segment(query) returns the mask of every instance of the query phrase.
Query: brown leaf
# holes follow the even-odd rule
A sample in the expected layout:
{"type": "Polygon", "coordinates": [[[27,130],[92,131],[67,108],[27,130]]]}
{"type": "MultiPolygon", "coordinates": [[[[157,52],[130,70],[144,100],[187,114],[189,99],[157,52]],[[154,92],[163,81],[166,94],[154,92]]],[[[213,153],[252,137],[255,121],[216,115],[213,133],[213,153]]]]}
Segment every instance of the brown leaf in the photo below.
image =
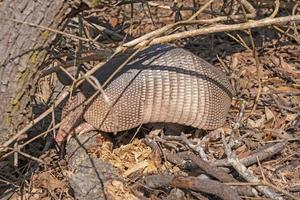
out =
{"type": "Polygon", "coordinates": [[[289,93],[293,94],[298,93],[300,92],[300,90],[298,89],[287,86],[279,86],[281,87],[274,88],[275,93],[289,93]]]}
{"type": "Polygon", "coordinates": [[[274,120],[275,118],[275,117],[272,111],[267,107],[265,107],[265,114],[267,121],[274,120]]]}
{"type": "Polygon", "coordinates": [[[62,189],[66,187],[66,184],[62,181],[59,180],[55,177],[49,172],[42,172],[44,173],[34,175],[35,184],[37,184],[42,187],[51,190],[49,191],[54,191],[56,189],[62,189]]]}

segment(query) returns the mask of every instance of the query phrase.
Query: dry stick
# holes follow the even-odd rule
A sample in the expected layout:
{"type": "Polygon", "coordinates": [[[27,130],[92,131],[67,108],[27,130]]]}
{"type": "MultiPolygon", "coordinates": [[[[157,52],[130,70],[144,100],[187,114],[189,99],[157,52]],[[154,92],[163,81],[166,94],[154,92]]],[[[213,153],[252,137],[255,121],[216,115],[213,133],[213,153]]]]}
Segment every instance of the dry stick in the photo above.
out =
{"type": "MultiPolygon", "coordinates": [[[[13,151],[14,153],[14,157],[13,155],[14,159],[14,163],[13,166],[17,168],[18,166],[18,151],[13,151]]],[[[19,147],[18,146],[18,142],[17,140],[15,144],[14,142],[14,149],[18,149],[19,147]]]]}
{"type": "Polygon", "coordinates": [[[63,72],[67,74],[68,77],[72,79],[73,82],[76,80],[74,76],[73,78],[73,75],[72,75],[66,70],[67,69],[61,66],[63,65],[58,65],[59,69],[63,71],[63,72]]]}
{"type": "Polygon", "coordinates": [[[188,189],[200,192],[203,192],[216,195],[222,199],[227,200],[239,200],[241,199],[238,194],[237,191],[226,185],[217,181],[206,179],[201,179],[197,177],[187,176],[189,177],[183,176],[176,176],[172,179],[171,184],[172,186],[184,189],[188,189]]]}
{"type": "MultiPolygon", "coordinates": [[[[258,101],[259,100],[262,89],[261,78],[260,67],[260,63],[258,57],[257,51],[256,48],[252,34],[252,33],[251,29],[248,29],[250,39],[252,48],[252,53],[255,60],[256,70],[258,82],[258,88],[254,105],[253,106],[250,115],[252,115],[256,109],[258,101]]],[[[248,19],[246,15],[246,12],[243,5],[241,3],[242,10],[246,20],[248,21],[248,19]]],[[[273,12],[272,16],[274,14],[273,12]]],[[[275,14],[276,16],[276,13],[275,14]]]]}
{"type": "Polygon", "coordinates": [[[296,200],[300,200],[300,197],[294,196],[294,195],[279,187],[276,187],[278,186],[272,184],[268,182],[263,182],[264,185],[274,189],[275,190],[276,190],[284,194],[292,199],[296,200]]]}
{"type": "MultiPolygon", "coordinates": [[[[41,133],[27,141],[23,144],[18,146],[19,149],[21,149],[28,144],[37,139],[40,137],[41,137],[58,128],[59,128],[60,124],[59,122],[58,124],[57,124],[53,127],[46,131],[42,133],[41,133]]],[[[14,154],[14,151],[10,151],[12,152],[9,152],[5,154],[2,157],[1,155],[1,159],[3,159],[12,154],[13,152],[14,154]]]]}
{"type": "Polygon", "coordinates": [[[281,29],[277,26],[274,25],[273,28],[278,31],[284,35],[285,35],[291,38],[297,42],[299,43],[297,38],[293,35],[288,33],[288,30],[285,31],[281,29]]]}
{"type": "MultiPolygon", "coordinates": [[[[196,23],[198,23],[197,22],[201,24],[202,23],[210,24],[222,21],[230,20],[234,20],[243,19],[244,17],[244,15],[230,15],[228,16],[221,16],[211,19],[197,20],[191,19],[193,16],[188,20],[195,20],[192,22],[196,23]]],[[[240,0],[241,4],[245,6],[246,10],[250,13],[245,15],[249,18],[253,18],[256,17],[256,11],[254,7],[246,0],[240,0]]],[[[198,12],[197,14],[199,14],[198,12]]]]}
{"type": "Polygon", "coordinates": [[[210,165],[210,163],[201,159],[202,158],[198,157],[193,153],[189,153],[189,159],[199,166],[205,173],[219,180],[219,181],[226,182],[236,182],[237,180],[233,178],[233,177],[229,175],[222,169],[212,165],[210,165]]]}
{"type": "MultiPolygon", "coordinates": [[[[51,123],[49,128],[48,126],[48,131],[50,127],[53,126],[53,135],[57,136],[56,135],[56,129],[55,128],[57,124],[56,124],[55,109],[52,104],[53,109],[52,110],[52,114],[51,112],[52,116],[52,125],[51,123]]],[[[37,138],[39,138],[38,136],[37,138]]]]}
{"type": "Polygon", "coordinates": [[[67,37],[74,40],[75,38],[75,41],[82,41],[91,42],[98,43],[96,42],[95,42],[86,38],[81,37],[68,33],[54,29],[47,27],[35,24],[29,22],[21,21],[16,19],[6,18],[0,18],[0,19],[5,20],[12,21],[14,22],[23,24],[34,27],[41,29],[50,31],[67,37]]]}
{"type": "MultiPolygon", "coordinates": [[[[210,27],[198,29],[197,30],[185,31],[180,33],[176,33],[168,36],[163,36],[152,40],[149,45],[161,44],[162,43],[167,43],[172,41],[181,39],[189,37],[193,37],[206,34],[213,33],[223,32],[228,31],[245,30],[250,28],[254,28],[273,25],[278,24],[285,24],[289,22],[298,21],[300,21],[300,15],[297,15],[293,16],[279,17],[270,19],[254,20],[247,22],[238,24],[228,25],[218,25],[210,27]]],[[[135,48],[139,48],[138,44],[135,48]]],[[[143,42],[140,44],[143,45],[143,42]]]]}
{"type": "MultiPolygon", "coordinates": [[[[299,36],[298,29],[295,23],[293,23],[294,31],[295,36],[296,34],[298,45],[299,43],[299,38],[300,40],[299,36]]],[[[299,3],[295,4],[295,6],[293,8],[292,14],[295,15],[295,14],[297,10],[298,5],[299,7],[299,3]]]]}
{"type": "MultiPolygon", "coordinates": [[[[0,175],[0,184],[1,182],[6,184],[7,186],[10,185],[15,186],[13,187],[18,188],[21,187],[17,185],[12,181],[6,180],[2,178],[1,177],[0,175]]],[[[7,199],[9,199],[8,197],[7,199]]]]}
{"type": "MultiPolygon", "coordinates": [[[[241,19],[242,16],[232,16],[220,17],[212,19],[204,20],[192,20],[211,4],[212,0],[210,0],[202,7],[189,19],[185,21],[181,21],[173,24],[168,25],[156,30],[149,33],[131,41],[124,44],[116,49],[115,53],[111,57],[111,58],[115,55],[126,50],[129,46],[130,47],[134,46],[142,42],[144,42],[150,39],[158,36],[173,28],[175,28],[182,25],[203,24],[204,23],[214,23],[218,21],[221,21],[231,19],[241,19]]],[[[246,9],[250,12],[252,13],[246,15],[250,18],[251,18],[255,16],[255,9],[245,0],[243,0],[242,3],[245,4],[246,9]]],[[[53,72],[58,70],[58,67],[55,67],[55,69],[46,70],[42,73],[43,77],[44,75],[50,73],[48,72],[53,72]]],[[[92,70],[95,71],[101,66],[98,65],[99,67],[96,67],[92,70]]],[[[66,64],[65,68],[66,67],[69,67],[73,65],[70,65],[66,64]]],[[[142,46],[146,46],[147,45],[143,44],[138,47],[142,46]]],[[[83,62],[85,61],[84,59],[83,62]]]]}
{"type": "Polygon", "coordinates": [[[192,19],[190,20],[182,21],[172,24],[170,24],[159,29],[153,31],[138,38],[126,43],[116,49],[117,52],[124,51],[124,49],[129,48],[127,47],[140,46],[136,48],[138,48],[141,46],[146,46],[143,44],[139,44],[156,37],[162,34],[171,29],[186,23],[191,23],[188,21],[191,21],[193,19],[209,6],[213,0],[210,0],[202,7],[191,17],[192,19]]]}
{"type": "MultiPolygon", "coordinates": [[[[243,178],[249,182],[253,182],[255,183],[260,182],[258,178],[252,174],[254,173],[248,169],[239,161],[234,152],[232,152],[231,148],[226,142],[224,134],[222,134],[222,138],[223,144],[225,148],[225,152],[227,156],[227,158],[229,162],[232,166],[243,178]]],[[[272,199],[279,200],[283,200],[283,198],[278,194],[269,189],[268,187],[264,186],[257,186],[256,188],[262,193],[268,197],[272,199]]]]}
{"type": "Polygon", "coordinates": [[[2,145],[0,147],[0,151],[1,149],[1,148],[6,147],[9,145],[28,130],[34,125],[40,121],[49,114],[51,113],[53,108],[57,107],[58,103],[59,104],[68,96],[69,92],[67,91],[61,95],[57,101],[55,101],[53,107],[51,107],[39,116],[33,120],[26,126],[21,130],[17,133],[15,134],[7,141],[2,145]]]}
{"type": "MultiPolygon", "coordinates": [[[[234,20],[243,19],[244,17],[244,15],[230,15],[228,16],[220,16],[212,19],[196,20],[192,21],[193,23],[197,23],[201,24],[205,23],[206,24],[210,24],[222,21],[230,20],[234,20]]],[[[247,18],[255,18],[256,16],[256,11],[254,7],[246,0],[240,0],[240,2],[245,8],[249,13],[250,14],[246,14],[247,18]]],[[[191,19],[193,16],[187,21],[190,21],[194,19],[195,18],[191,19]]],[[[209,3],[208,1],[207,4],[209,3]]],[[[201,13],[196,13],[199,14],[201,13]]]]}
{"type": "MultiPolygon", "coordinates": [[[[126,43],[121,46],[117,48],[116,52],[120,52],[125,50],[126,48],[136,46],[135,48],[139,48],[139,45],[144,46],[146,45],[142,44],[140,44],[148,40],[149,40],[158,36],[164,33],[173,28],[184,25],[197,24],[209,23],[213,23],[230,19],[242,19],[243,15],[233,16],[217,17],[217,18],[205,20],[194,20],[197,16],[205,10],[214,0],[210,0],[203,5],[196,13],[187,20],[178,22],[173,24],[170,24],[161,28],[151,32],[138,38],[126,43]]],[[[254,18],[256,15],[256,11],[253,7],[249,2],[245,0],[241,0],[241,2],[250,13],[246,15],[250,18],[254,18]]],[[[152,45],[152,43],[149,44],[152,45]]],[[[157,44],[160,42],[156,43],[157,44]]]]}
{"type": "MultiPolygon", "coordinates": [[[[151,21],[153,26],[155,27],[155,24],[152,13],[151,12],[150,6],[149,5],[147,0],[146,3],[145,1],[150,17],[151,21]]],[[[144,1],[142,4],[143,10],[145,13],[145,15],[147,15],[146,10],[145,11],[143,4],[144,6],[144,1]]]]}
{"type": "Polygon", "coordinates": [[[179,136],[170,135],[166,136],[164,135],[163,134],[162,139],[169,140],[174,140],[179,141],[184,143],[190,148],[199,154],[202,159],[206,161],[208,160],[203,148],[202,147],[200,143],[202,142],[197,142],[197,144],[194,144],[187,138],[192,135],[191,134],[187,134],[181,133],[181,135],[179,136]]]}
{"type": "MultiPolygon", "coordinates": [[[[125,50],[126,48],[136,46],[135,48],[139,48],[139,45],[144,46],[146,45],[140,43],[146,42],[146,40],[151,40],[149,39],[154,38],[164,33],[173,28],[175,28],[182,25],[195,24],[209,23],[213,23],[230,19],[240,19],[244,16],[240,15],[238,16],[220,17],[219,17],[215,19],[203,20],[193,20],[210,5],[213,1],[214,0],[210,0],[203,5],[196,13],[187,20],[183,21],[180,21],[176,23],[168,25],[156,30],[149,33],[131,41],[126,43],[121,46],[117,48],[116,52],[120,52],[125,50]]],[[[254,18],[256,15],[256,11],[249,2],[245,0],[241,0],[241,2],[250,13],[251,14],[247,15],[250,18],[254,18]]],[[[155,44],[159,44],[159,41],[158,43],[155,44]]],[[[152,45],[151,42],[150,45],[152,45]]]]}
{"type": "Polygon", "coordinates": [[[25,157],[26,157],[33,160],[41,163],[44,164],[44,161],[40,159],[30,155],[26,153],[22,152],[18,149],[10,148],[12,147],[8,147],[6,148],[13,151],[11,152],[17,152],[25,157]]]}
{"type": "Polygon", "coordinates": [[[90,26],[88,27],[96,28],[98,31],[103,32],[114,37],[116,37],[116,39],[122,40],[123,38],[123,36],[122,35],[111,30],[107,28],[97,24],[90,22],[85,19],[84,20],[84,24],[90,26]]]}
{"type": "Polygon", "coordinates": [[[197,177],[187,176],[176,176],[168,174],[160,174],[158,175],[150,175],[145,177],[144,179],[145,185],[151,188],[166,188],[171,186],[184,189],[190,190],[212,194],[218,196],[222,199],[227,200],[238,200],[240,199],[236,191],[224,184],[217,181],[206,179],[201,179],[197,177]]]}
{"type": "MultiPolygon", "coordinates": [[[[42,132],[41,134],[39,134],[33,138],[27,141],[21,145],[20,145],[17,147],[19,149],[21,149],[27,144],[44,135],[42,132]]],[[[3,155],[2,155],[0,159],[4,159],[5,158],[15,152],[13,151],[11,151],[7,153],[3,155]]],[[[49,125],[52,126],[52,123],[49,125]]],[[[17,148],[16,147],[13,148],[15,149],[17,148]]],[[[47,131],[46,132],[47,134],[47,131]]],[[[17,145],[17,142],[16,143],[17,145]]]]}
{"type": "Polygon", "coordinates": [[[251,51],[251,50],[242,38],[237,34],[238,38],[237,38],[231,34],[230,33],[226,33],[226,35],[228,35],[230,37],[242,46],[248,50],[251,51]]]}
{"type": "Polygon", "coordinates": [[[203,5],[205,6],[203,6],[194,14],[190,17],[189,17],[188,21],[194,20],[197,16],[205,10],[210,4],[214,2],[214,0],[210,0],[203,5]]]}
{"type": "Polygon", "coordinates": [[[167,10],[171,10],[173,9],[169,6],[163,5],[157,4],[159,3],[151,2],[152,1],[148,2],[149,6],[156,7],[154,8],[159,8],[167,10]]]}
{"type": "Polygon", "coordinates": [[[22,152],[18,150],[18,153],[22,155],[23,155],[23,156],[38,162],[42,164],[46,164],[45,163],[44,161],[40,159],[30,155],[26,153],[22,152]]]}
{"type": "Polygon", "coordinates": [[[275,7],[273,13],[267,18],[274,18],[277,14],[279,10],[280,6],[280,0],[275,0],[275,7]]]}
{"type": "MultiPolygon", "coordinates": [[[[217,179],[222,182],[238,182],[237,180],[230,175],[225,172],[226,171],[213,165],[203,160],[199,157],[192,153],[189,153],[188,155],[190,160],[192,161],[201,169],[207,174],[217,179]]],[[[258,193],[255,190],[249,187],[238,187],[240,188],[236,188],[236,191],[241,195],[245,195],[254,196],[258,193]]]]}
{"type": "MultiPolygon", "coordinates": [[[[249,166],[257,162],[257,158],[261,161],[271,157],[276,154],[280,152],[284,149],[287,144],[287,141],[283,141],[285,142],[278,143],[252,154],[244,158],[240,159],[240,162],[245,166],[249,166]]],[[[224,166],[228,167],[231,166],[230,162],[227,161],[229,160],[218,160],[213,163],[213,165],[218,166],[224,166]]]]}
{"type": "MultiPolygon", "coordinates": [[[[74,60],[71,60],[64,63],[61,60],[57,59],[56,60],[57,63],[52,67],[48,69],[45,69],[40,72],[40,78],[41,78],[55,72],[58,72],[61,68],[61,66],[66,69],[74,66],[74,60]]],[[[108,54],[108,52],[102,51],[100,52],[102,53],[97,53],[79,58],[77,60],[78,64],[81,64],[85,62],[94,61],[100,61],[105,59],[110,56],[108,54]]],[[[103,64],[105,63],[101,63],[99,64],[103,64]]]]}

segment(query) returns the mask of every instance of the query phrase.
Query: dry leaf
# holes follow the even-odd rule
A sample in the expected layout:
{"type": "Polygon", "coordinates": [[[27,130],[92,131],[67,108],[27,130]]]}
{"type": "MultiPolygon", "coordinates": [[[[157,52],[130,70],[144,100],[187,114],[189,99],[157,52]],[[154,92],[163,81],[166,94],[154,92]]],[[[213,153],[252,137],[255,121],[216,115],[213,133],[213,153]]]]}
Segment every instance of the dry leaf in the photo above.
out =
{"type": "Polygon", "coordinates": [[[56,189],[62,189],[66,187],[66,184],[62,181],[59,180],[50,173],[48,172],[42,172],[44,173],[36,174],[34,176],[35,184],[36,184],[42,187],[50,190],[53,191],[56,189]]]}
{"type": "Polygon", "coordinates": [[[275,117],[272,111],[267,107],[265,107],[265,112],[266,120],[269,121],[273,119],[274,121],[275,117]]]}
{"type": "Polygon", "coordinates": [[[286,86],[279,86],[281,87],[274,88],[275,93],[286,93],[295,94],[299,94],[300,92],[300,90],[292,87],[286,86]]]}

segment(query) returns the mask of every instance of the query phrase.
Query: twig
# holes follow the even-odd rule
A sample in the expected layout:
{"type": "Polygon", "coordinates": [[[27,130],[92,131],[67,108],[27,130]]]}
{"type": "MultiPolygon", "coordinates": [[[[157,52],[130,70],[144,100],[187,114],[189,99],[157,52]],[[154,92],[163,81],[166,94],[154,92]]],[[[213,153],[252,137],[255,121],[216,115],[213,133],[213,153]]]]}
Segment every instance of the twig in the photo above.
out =
{"type": "MultiPolygon", "coordinates": [[[[295,36],[297,37],[297,41],[299,44],[299,38],[300,40],[297,26],[295,23],[292,23],[293,25],[295,36]]],[[[295,14],[297,10],[298,5],[299,7],[299,2],[298,4],[297,2],[293,8],[292,14],[295,15],[295,14]]]]}
{"type": "Polygon", "coordinates": [[[277,14],[279,10],[280,6],[280,0],[275,0],[275,7],[273,13],[267,18],[274,18],[277,14]]]}
{"type": "Polygon", "coordinates": [[[275,98],[275,94],[268,94],[274,101],[276,105],[279,109],[283,109],[288,111],[291,112],[296,113],[300,113],[300,109],[298,109],[294,108],[281,105],[279,101],[275,98]]]}
{"type": "Polygon", "coordinates": [[[263,182],[263,184],[274,189],[275,190],[276,190],[284,194],[292,199],[296,200],[300,200],[300,197],[295,196],[285,190],[284,190],[279,187],[276,187],[278,186],[272,184],[268,182],[263,182]]]}
{"type": "MultiPolygon", "coordinates": [[[[265,149],[258,151],[260,152],[254,153],[252,154],[247,157],[240,159],[240,161],[239,162],[246,167],[251,165],[257,162],[257,160],[258,158],[260,162],[261,161],[271,157],[282,151],[285,147],[287,143],[287,141],[284,141],[284,142],[273,145],[265,149]]],[[[215,161],[214,164],[216,166],[224,166],[228,167],[231,166],[230,162],[227,160],[217,160],[219,161],[215,161]]]]}
{"type": "Polygon", "coordinates": [[[3,20],[13,21],[14,22],[23,24],[37,28],[50,31],[67,37],[76,41],[81,41],[97,43],[98,42],[95,42],[89,39],[81,37],[68,33],[54,29],[47,27],[35,24],[29,22],[21,21],[16,19],[6,18],[0,18],[3,20]]]}
{"type": "MultiPolygon", "coordinates": [[[[20,149],[25,148],[23,147],[35,140],[43,136],[56,129],[60,126],[60,123],[59,123],[57,124],[53,127],[46,131],[42,133],[41,133],[34,137],[22,144],[17,147],[20,149]]],[[[2,156],[1,155],[1,159],[3,159],[12,154],[13,153],[15,152],[13,151],[11,151],[7,153],[2,156]]]]}
{"type": "Polygon", "coordinates": [[[284,35],[285,35],[291,38],[297,42],[299,44],[300,43],[298,39],[293,35],[288,33],[288,30],[285,31],[281,29],[277,26],[274,25],[273,28],[278,31],[284,35]]]}
{"type": "Polygon", "coordinates": [[[171,185],[177,187],[184,189],[190,189],[196,191],[203,192],[216,195],[216,196],[220,197],[225,200],[237,200],[241,199],[238,194],[236,190],[233,189],[222,183],[212,180],[205,179],[201,179],[196,177],[192,177],[176,176],[171,180],[171,185]]]}
{"type": "Polygon", "coordinates": [[[69,92],[67,91],[66,91],[59,97],[57,101],[55,101],[53,107],[51,107],[48,109],[43,113],[33,120],[26,126],[21,130],[15,134],[10,134],[13,135],[11,138],[2,145],[0,145],[0,151],[2,151],[4,146],[4,148],[8,146],[17,139],[23,134],[37,123],[47,116],[51,113],[53,108],[57,107],[57,105],[58,105],[68,96],[69,92]]]}
{"type": "Polygon", "coordinates": [[[216,0],[211,0],[207,1],[204,5],[205,6],[203,6],[194,14],[190,17],[189,17],[188,21],[194,20],[197,16],[201,13],[210,5],[212,4],[210,3],[212,3],[216,0]]]}
{"type": "MultiPolygon", "coordinates": [[[[278,24],[285,24],[296,21],[300,21],[300,15],[297,15],[293,16],[287,16],[283,17],[271,18],[259,20],[252,20],[244,23],[229,25],[218,25],[210,27],[198,29],[196,30],[186,31],[179,33],[172,34],[167,36],[163,36],[152,40],[149,44],[149,45],[153,45],[157,44],[166,43],[177,40],[190,37],[193,37],[206,34],[223,32],[228,31],[245,30],[250,28],[254,28],[273,25],[278,24]]],[[[144,45],[144,41],[139,44],[134,48],[139,48],[139,45],[144,45]]]]}
{"type": "Polygon", "coordinates": [[[179,136],[162,136],[163,139],[170,140],[175,140],[180,141],[184,143],[190,148],[199,154],[202,159],[207,161],[208,160],[206,155],[201,145],[201,141],[198,141],[197,144],[194,144],[187,138],[191,135],[189,134],[180,133],[182,134],[179,136]]]}
{"type": "MultiPolygon", "coordinates": [[[[213,0],[210,0],[201,8],[189,19],[185,21],[181,21],[173,24],[170,24],[161,28],[160,28],[142,36],[124,44],[122,46],[118,47],[116,51],[119,52],[124,51],[126,48],[131,47],[138,45],[140,46],[143,41],[143,43],[146,42],[148,40],[155,38],[173,28],[189,23],[205,9],[210,5],[213,0]]],[[[142,44],[142,46],[147,46],[143,44],[142,44]]]]}
{"type": "Polygon", "coordinates": [[[239,35],[236,36],[239,38],[237,38],[231,34],[230,33],[226,33],[226,35],[227,35],[237,42],[242,46],[248,50],[251,50],[245,42],[244,39],[243,41],[239,35]]]}
{"type": "Polygon", "coordinates": [[[199,167],[194,163],[187,160],[183,159],[180,157],[175,153],[170,153],[172,152],[166,149],[164,149],[164,155],[165,155],[167,160],[182,169],[189,170],[194,169],[199,167]]]}
{"type": "MultiPolygon", "coordinates": [[[[260,67],[260,63],[259,61],[257,52],[254,40],[253,38],[251,29],[248,29],[250,39],[252,48],[252,53],[255,60],[256,69],[258,84],[258,88],[257,90],[255,102],[252,108],[250,116],[251,115],[253,114],[255,110],[259,99],[261,94],[262,89],[260,67]]],[[[248,18],[247,18],[245,9],[242,4],[241,4],[243,12],[244,15],[246,20],[248,21],[248,18]]]]}
{"type": "Polygon", "coordinates": [[[12,150],[12,152],[17,152],[25,157],[26,157],[33,160],[38,162],[44,164],[44,161],[40,159],[30,155],[21,151],[20,150],[19,148],[15,149],[16,148],[6,147],[10,150],[12,150]]]}
{"type": "Polygon", "coordinates": [[[239,200],[240,198],[235,190],[226,185],[216,181],[212,180],[205,179],[201,179],[196,177],[186,176],[187,177],[181,176],[175,176],[167,174],[161,174],[159,175],[151,175],[144,178],[144,181],[147,186],[151,188],[165,188],[169,186],[201,192],[207,193],[209,194],[213,194],[225,200],[239,200]]]}
{"type": "MultiPolygon", "coordinates": [[[[102,50],[100,51],[83,57],[77,58],[77,63],[80,64],[87,62],[94,61],[102,61],[108,57],[112,54],[110,51],[102,50]]],[[[58,72],[61,68],[61,66],[66,69],[66,68],[73,67],[74,65],[74,60],[71,60],[64,63],[62,60],[58,59],[56,59],[56,62],[58,63],[54,63],[54,66],[50,67],[52,68],[42,70],[40,73],[40,78],[41,78],[50,74],[54,72],[58,72]]],[[[103,62],[102,64],[104,64],[103,62]]]]}
{"type": "Polygon", "coordinates": [[[90,27],[96,28],[97,30],[104,33],[112,36],[119,40],[122,40],[123,38],[123,36],[122,35],[111,30],[98,24],[93,23],[88,21],[84,19],[84,24],[89,26],[90,27]]]}
{"type": "Polygon", "coordinates": [[[199,157],[198,157],[193,153],[189,153],[189,156],[190,160],[191,160],[198,165],[201,169],[205,171],[205,173],[223,182],[234,182],[238,181],[231,176],[226,173],[226,172],[219,168],[215,166],[209,165],[211,164],[203,160],[199,157]]]}
{"type": "MultiPolygon", "coordinates": [[[[233,153],[230,146],[226,142],[224,134],[222,134],[222,138],[223,144],[225,148],[225,152],[227,156],[227,158],[229,162],[232,166],[243,178],[249,182],[256,182],[254,183],[260,182],[258,178],[257,177],[253,175],[252,171],[251,171],[244,166],[236,157],[235,153],[233,153]]],[[[271,190],[265,186],[257,186],[256,188],[262,193],[268,197],[274,199],[279,200],[283,200],[283,198],[279,195],[271,190]]]]}

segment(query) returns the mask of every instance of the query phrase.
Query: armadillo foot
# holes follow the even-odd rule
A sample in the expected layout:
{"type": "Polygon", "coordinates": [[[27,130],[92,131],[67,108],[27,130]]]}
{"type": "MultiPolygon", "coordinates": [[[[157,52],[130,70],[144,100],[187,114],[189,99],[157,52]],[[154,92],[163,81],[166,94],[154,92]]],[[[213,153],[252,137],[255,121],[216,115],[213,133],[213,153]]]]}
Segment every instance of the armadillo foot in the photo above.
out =
{"type": "Polygon", "coordinates": [[[55,138],[55,141],[60,145],[63,141],[67,140],[67,141],[74,135],[80,135],[84,133],[91,132],[89,131],[94,131],[99,130],[95,128],[90,124],[86,122],[85,122],[83,123],[82,123],[78,126],[68,133],[67,132],[63,130],[59,131],[55,138]]]}

